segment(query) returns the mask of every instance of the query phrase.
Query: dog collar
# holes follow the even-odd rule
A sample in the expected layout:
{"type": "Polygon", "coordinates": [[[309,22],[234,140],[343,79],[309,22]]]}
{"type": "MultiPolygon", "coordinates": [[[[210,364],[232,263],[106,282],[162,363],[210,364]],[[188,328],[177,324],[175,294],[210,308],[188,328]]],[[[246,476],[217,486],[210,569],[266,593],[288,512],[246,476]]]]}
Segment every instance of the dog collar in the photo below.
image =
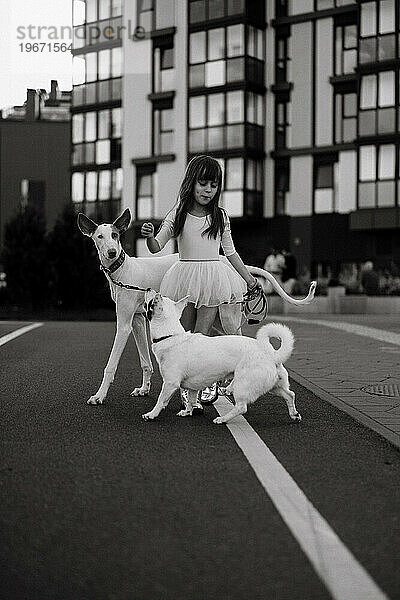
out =
{"type": "Polygon", "coordinates": [[[108,273],[113,273],[122,265],[124,261],[126,256],[124,251],[122,248],[119,256],[116,261],[111,264],[110,267],[106,268],[107,267],[102,266],[102,269],[108,273]]]}
{"type": "Polygon", "coordinates": [[[170,335],[163,336],[159,338],[154,338],[152,341],[152,343],[157,343],[166,339],[167,339],[174,336],[172,335],[174,334],[170,334],[170,335]]]}

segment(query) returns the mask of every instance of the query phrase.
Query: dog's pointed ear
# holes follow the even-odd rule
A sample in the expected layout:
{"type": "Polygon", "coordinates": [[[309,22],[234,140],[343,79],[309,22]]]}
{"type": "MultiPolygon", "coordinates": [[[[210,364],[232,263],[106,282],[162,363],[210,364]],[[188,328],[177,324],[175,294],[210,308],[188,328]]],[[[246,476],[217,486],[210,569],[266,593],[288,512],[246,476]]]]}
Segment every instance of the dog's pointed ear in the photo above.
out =
{"type": "Polygon", "coordinates": [[[186,296],[175,303],[180,315],[181,315],[184,309],[188,303],[189,295],[186,296]]]}
{"type": "Polygon", "coordinates": [[[92,236],[98,226],[97,224],[85,215],[83,213],[79,213],[77,219],[77,223],[80,230],[83,234],[88,236],[92,236]]]}
{"type": "Polygon", "coordinates": [[[131,214],[129,208],[127,208],[114,222],[113,224],[120,232],[121,233],[128,229],[131,219],[131,214]]]}

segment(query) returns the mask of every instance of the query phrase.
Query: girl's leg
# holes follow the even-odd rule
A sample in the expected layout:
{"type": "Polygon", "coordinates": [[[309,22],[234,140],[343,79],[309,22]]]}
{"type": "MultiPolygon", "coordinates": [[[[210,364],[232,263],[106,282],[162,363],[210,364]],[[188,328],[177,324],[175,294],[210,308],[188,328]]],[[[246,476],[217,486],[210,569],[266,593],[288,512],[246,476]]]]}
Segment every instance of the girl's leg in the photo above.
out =
{"type": "Polygon", "coordinates": [[[194,331],[195,326],[196,322],[196,315],[197,311],[193,303],[188,303],[183,312],[181,317],[181,321],[182,325],[186,331],[194,331]]]}
{"type": "MultiPolygon", "coordinates": [[[[203,408],[199,402],[194,403],[192,398],[188,401],[188,390],[183,390],[181,387],[180,391],[181,395],[181,401],[183,406],[183,410],[178,413],[181,416],[185,416],[188,414],[199,414],[203,413],[203,408]]],[[[193,303],[188,303],[183,312],[181,317],[181,321],[182,325],[186,331],[194,331],[196,322],[197,310],[193,303]]]]}
{"type": "MultiPolygon", "coordinates": [[[[197,333],[198,332],[207,335],[210,333],[211,329],[216,317],[218,311],[218,307],[212,307],[202,306],[197,309],[197,316],[195,328],[194,332],[197,333]]],[[[216,383],[202,391],[201,398],[201,402],[205,404],[209,404],[217,399],[217,387],[216,383]]]]}
{"type": "Polygon", "coordinates": [[[199,332],[205,334],[203,335],[208,335],[215,320],[217,314],[218,308],[217,306],[215,307],[202,306],[197,309],[197,315],[196,322],[194,330],[195,333],[199,332]]]}

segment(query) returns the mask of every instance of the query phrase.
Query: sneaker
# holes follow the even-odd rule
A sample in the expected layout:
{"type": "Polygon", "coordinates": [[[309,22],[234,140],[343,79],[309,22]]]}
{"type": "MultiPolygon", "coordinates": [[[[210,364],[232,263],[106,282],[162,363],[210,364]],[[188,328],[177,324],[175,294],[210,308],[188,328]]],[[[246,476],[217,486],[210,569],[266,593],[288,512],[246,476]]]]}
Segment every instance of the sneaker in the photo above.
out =
{"type": "MultiPolygon", "coordinates": [[[[181,401],[183,410],[187,410],[188,408],[188,390],[186,389],[180,388],[181,401]]],[[[196,415],[203,414],[204,412],[203,406],[201,405],[199,401],[197,401],[193,406],[192,411],[192,415],[196,415]]]]}
{"type": "Polygon", "coordinates": [[[218,396],[218,390],[217,383],[213,383],[212,386],[205,388],[201,393],[200,401],[202,405],[209,405],[213,403],[217,400],[218,396]]]}

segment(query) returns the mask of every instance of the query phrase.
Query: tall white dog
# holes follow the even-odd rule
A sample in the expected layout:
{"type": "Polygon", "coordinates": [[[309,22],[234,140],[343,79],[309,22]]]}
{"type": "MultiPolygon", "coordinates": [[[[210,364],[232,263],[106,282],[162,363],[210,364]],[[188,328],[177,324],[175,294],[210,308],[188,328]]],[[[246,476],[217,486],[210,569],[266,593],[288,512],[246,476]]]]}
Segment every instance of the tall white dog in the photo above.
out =
{"type": "MultiPolygon", "coordinates": [[[[134,389],[130,395],[148,395],[150,388],[150,384],[153,368],[148,345],[145,320],[143,312],[144,291],[149,288],[159,290],[163,276],[173,263],[178,260],[178,253],[162,256],[137,258],[128,256],[124,253],[119,236],[129,227],[131,216],[128,208],[111,224],[97,224],[81,212],[78,216],[78,226],[82,233],[92,239],[98,252],[100,262],[108,280],[112,297],[116,305],[117,328],[115,338],[99,389],[88,399],[87,404],[102,404],[107,395],[110,385],[113,381],[119,361],[131,331],[134,337],[138,351],[142,370],[142,385],[134,389]],[[116,283],[126,283],[125,287],[116,283]]],[[[309,304],[314,298],[316,282],[312,282],[308,295],[303,299],[294,299],[286,293],[271,274],[257,267],[248,267],[251,273],[258,278],[262,285],[265,280],[269,281],[277,293],[289,303],[297,305],[309,304]]],[[[227,310],[238,311],[240,320],[240,306],[230,305],[227,310]]]]}
{"type": "Polygon", "coordinates": [[[145,292],[145,309],[150,325],[152,348],[157,360],[163,380],[162,388],[156,404],[151,411],[143,415],[144,420],[154,420],[168,404],[173,393],[181,387],[188,389],[188,408],[180,411],[178,416],[190,416],[197,392],[217,381],[229,377],[234,377],[226,390],[234,394],[235,406],[225,416],[214,419],[214,423],[222,424],[247,411],[247,405],[253,403],[262,395],[268,392],[283,397],[286,401],[291,419],[298,422],[302,419],[296,409],[294,392],[290,390],[288,374],[282,363],[290,357],[293,349],[294,339],[290,329],[283,325],[272,323],[261,327],[255,339],[249,337],[229,335],[218,337],[211,337],[198,333],[186,332],[180,322],[180,316],[187,303],[187,298],[176,302],[162,296],[153,290],[145,292]],[[271,337],[281,338],[281,347],[276,351],[270,342],[271,337]]]}

